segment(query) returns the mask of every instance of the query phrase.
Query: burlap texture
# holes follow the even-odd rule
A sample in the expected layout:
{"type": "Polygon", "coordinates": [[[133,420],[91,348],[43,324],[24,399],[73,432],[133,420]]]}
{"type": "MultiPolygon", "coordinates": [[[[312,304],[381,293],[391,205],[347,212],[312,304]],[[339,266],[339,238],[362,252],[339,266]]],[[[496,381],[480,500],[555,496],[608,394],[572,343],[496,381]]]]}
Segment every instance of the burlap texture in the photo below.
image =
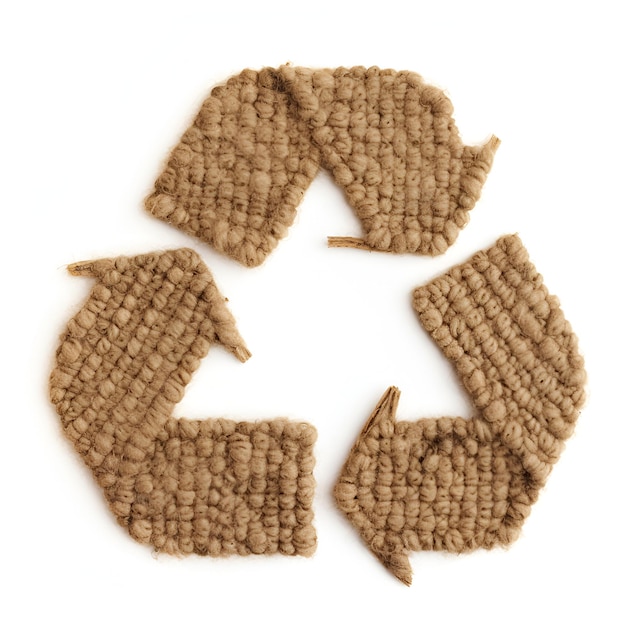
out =
{"type": "Polygon", "coordinates": [[[474,406],[475,414],[469,421],[458,417],[431,418],[410,422],[395,422],[399,391],[393,387],[386,393],[359,436],[335,487],[336,501],[373,552],[400,580],[410,585],[411,571],[407,556],[411,550],[446,550],[458,553],[514,542],[575,424],[584,400],[585,371],[577,340],[563,314],[558,299],[549,294],[518,236],[507,237],[414,292],[414,306],[421,322],[454,367],[474,406]]]}
{"type": "Polygon", "coordinates": [[[94,475],[119,523],[139,542],[152,544],[156,550],[173,554],[229,555],[266,554],[310,555],[316,548],[316,535],[312,523],[313,478],[315,430],[311,425],[281,419],[251,423],[223,419],[193,420],[172,418],[172,412],[211,344],[219,343],[244,362],[250,355],[207,268],[193,250],[181,250],[75,264],[69,267],[72,274],[96,277],[98,281],[84,305],[69,322],[61,338],[50,382],[50,394],[66,435],[94,475]]]}
{"type": "Polygon", "coordinates": [[[316,70],[282,65],[279,69],[266,68],[259,72],[248,69],[214,89],[173,151],[146,202],[147,211],[203,241],[247,266],[259,265],[284,237],[295,216],[297,206],[320,166],[329,170],[362,223],[364,238],[331,237],[329,245],[398,253],[443,254],[466,224],[490,169],[499,140],[493,137],[482,147],[463,146],[452,116],[452,104],[441,90],[427,84],[414,72],[360,67],[316,70]]]}

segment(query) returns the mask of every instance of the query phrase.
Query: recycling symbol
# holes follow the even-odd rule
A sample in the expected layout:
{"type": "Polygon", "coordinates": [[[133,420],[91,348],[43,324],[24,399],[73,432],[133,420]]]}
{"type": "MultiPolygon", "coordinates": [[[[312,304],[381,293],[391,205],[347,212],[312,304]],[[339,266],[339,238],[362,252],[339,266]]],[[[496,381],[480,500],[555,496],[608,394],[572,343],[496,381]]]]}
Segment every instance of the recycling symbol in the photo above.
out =
{"type": "MultiPolygon", "coordinates": [[[[192,420],[172,417],[188,383],[213,344],[220,344],[242,362],[251,357],[233,317],[208,268],[196,252],[185,248],[71,264],[69,272],[94,279],[92,292],[62,334],[50,380],[50,395],[66,435],[91,471],[115,517],[134,539],[164,553],[214,556],[259,554],[312,555],[318,543],[313,523],[315,426],[283,418],[252,422],[217,419],[192,420]]],[[[413,306],[420,323],[453,367],[473,406],[472,418],[446,417],[396,421],[400,390],[390,387],[363,425],[333,488],[336,503],[379,561],[402,582],[411,584],[410,551],[441,550],[459,553],[513,543],[574,428],[584,400],[585,370],[576,339],[556,297],[549,293],[518,235],[508,235],[413,292],[413,306]]],[[[329,246],[392,253],[441,255],[453,244],[481,193],[500,140],[494,137],[478,148],[461,144],[448,97],[414,73],[358,67],[322,70],[285,66],[244,71],[214,89],[172,152],[145,205],[149,212],[248,267],[260,265],[286,235],[305,191],[321,167],[329,172],[362,224],[363,238],[330,237],[329,246]]]]}

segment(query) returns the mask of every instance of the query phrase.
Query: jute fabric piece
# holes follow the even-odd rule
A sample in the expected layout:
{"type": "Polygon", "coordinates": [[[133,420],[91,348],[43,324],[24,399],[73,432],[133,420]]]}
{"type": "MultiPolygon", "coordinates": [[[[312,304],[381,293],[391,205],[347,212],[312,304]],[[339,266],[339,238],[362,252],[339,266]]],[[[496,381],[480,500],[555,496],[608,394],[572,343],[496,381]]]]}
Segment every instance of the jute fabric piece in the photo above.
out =
{"type": "Polygon", "coordinates": [[[364,231],[363,239],[348,237],[329,237],[329,245],[397,253],[442,254],[456,239],[480,195],[500,140],[493,136],[484,146],[464,147],[452,117],[452,104],[441,90],[427,84],[414,72],[360,67],[316,70],[282,65],[279,69],[266,68],[259,72],[248,69],[214,89],[172,153],[146,202],[147,211],[209,244],[247,266],[259,265],[284,237],[295,216],[297,206],[320,166],[328,169],[354,209],[364,231]]]}
{"type": "Polygon", "coordinates": [[[410,585],[411,571],[407,554],[419,550],[446,550],[457,553],[513,543],[574,428],[584,397],[585,371],[575,335],[565,319],[557,298],[549,294],[518,236],[508,236],[414,292],[414,306],[422,324],[453,365],[474,406],[475,414],[469,421],[458,417],[428,418],[413,422],[395,421],[399,392],[394,387],[387,391],[358,438],[334,490],[337,503],[375,555],[402,581],[410,585]]]}
{"type": "Polygon", "coordinates": [[[280,553],[290,555],[311,555],[317,546],[312,513],[315,428],[283,419],[250,423],[219,419],[200,420],[176,419],[171,414],[211,344],[220,344],[244,362],[250,355],[207,268],[193,250],[183,249],[166,252],[81,263],[69,267],[70,273],[98,279],[87,301],[69,322],[62,336],[50,382],[50,397],[61,419],[63,430],[92,472],[117,520],[138,541],[153,545],[157,551],[174,554],[194,553],[213,556],[280,553]]]}

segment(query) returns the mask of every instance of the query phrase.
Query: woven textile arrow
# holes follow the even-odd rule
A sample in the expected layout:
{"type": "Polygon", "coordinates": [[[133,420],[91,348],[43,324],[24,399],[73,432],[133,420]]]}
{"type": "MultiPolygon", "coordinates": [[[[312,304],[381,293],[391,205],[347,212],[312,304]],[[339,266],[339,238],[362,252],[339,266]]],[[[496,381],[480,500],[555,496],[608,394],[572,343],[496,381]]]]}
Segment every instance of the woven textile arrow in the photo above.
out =
{"type": "Polygon", "coordinates": [[[248,266],[260,265],[278,243],[294,220],[297,205],[321,166],[329,170],[338,186],[342,187],[364,228],[363,240],[347,237],[329,238],[329,245],[398,253],[441,254],[455,241],[480,195],[499,142],[494,136],[483,146],[463,146],[452,116],[452,104],[441,90],[427,84],[414,72],[360,67],[316,70],[282,65],[279,69],[245,70],[214,89],[175,148],[145,205],[149,212],[248,266]]]}
{"type": "Polygon", "coordinates": [[[576,338],[563,315],[558,300],[547,291],[518,237],[510,236],[414,292],[414,305],[422,324],[454,366],[475,408],[472,419],[453,418],[423,419],[413,422],[396,422],[395,417],[399,393],[394,387],[387,390],[357,439],[335,487],[336,502],[380,561],[401,581],[410,585],[412,575],[408,559],[409,550],[446,550],[458,553],[512,543],[517,538],[522,526],[574,426],[584,399],[585,373],[576,338]]]}
{"type": "Polygon", "coordinates": [[[313,477],[315,430],[312,426],[282,419],[251,423],[221,419],[203,420],[174,419],[171,413],[211,344],[219,343],[244,362],[250,355],[207,268],[192,250],[179,250],[75,264],[69,267],[71,274],[94,277],[98,281],[85,304],[69,322],[61,340],[50,382],[50,394],[66,434],[94,475],[119,523],[138,541],[151,544],[159,551],[175,554],[196,553],[209,556],[281,553],[291,555],[309,555],[315,550],[316,537],[312,522],[313,477]]]}

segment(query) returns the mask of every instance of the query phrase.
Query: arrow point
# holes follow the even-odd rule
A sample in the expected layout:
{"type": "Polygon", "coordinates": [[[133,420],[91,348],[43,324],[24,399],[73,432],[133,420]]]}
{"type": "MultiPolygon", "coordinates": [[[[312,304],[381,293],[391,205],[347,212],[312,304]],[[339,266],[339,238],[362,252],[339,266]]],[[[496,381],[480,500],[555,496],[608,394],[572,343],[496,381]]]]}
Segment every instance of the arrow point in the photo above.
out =
{"type": "Polygon", "coordinates": [[[410,586],[412,582],[412,570],[409,562],[407,553],[403,550],[389,553],[378,552],[372,548],[372,551],[384,566],[399,580],[406,585],[410,586]]]}
{"type": "MultiPolygon", "coordinates": [[[[366,436],[369,431],[376,425],[381,427],[385,424],[394,424],[400,395],[400,390],[394,386],[388,388],[379,401],[377,405],[364,427],[360,436],[359,440],[366,436]]],[[[392,433],[386,433],[389,435],[392,433]]]]}
{"type": "Polygon", "coordinates": [[[361,239],[353,237],[329,236],[327,240],[328,247],[335,248],[352,248],[369,251],[374,251],[366,242],[361,239]]]}
{"type": "Polygon", "coordinates": [[[241,345],[239,346],[235,346],[232,350],[232,352],[237,359],[242,363],[247,361],[253,354],[248,350],[246,346],[241,345]]]}
{"type": "Polygon", "coordinates": [[[97,277],[100,272],[99,266],[103,263],[100,261],[82,261],[80,262],[74,263],[67,266],[67,270],[72,276],[89,277],[97,277]]]}
{"type": "Polygon", "coordinates": [[[93,271],[91,262],[81,262],[68,265],[67,270],[71,275],[76,276],[91,276],[93,271]]]}
{"type": "Polygon", "coordinates": [[[372,513],[371,503],[372,491],[367,489],[362,490],[362,471],[376,471],[377,461],[370,448],[372,442],[393,437],[395,429],[395,419],[400,393],[397,387],[391,386],[384,393],[364,426],[351,451],[335,486],[334,491],[335,502],[340,511],[347,517],[371,551],[391,573],[408,587],[412,581],[412,572],[408,559],[408,553],[399,537],[388,537],[389,541],[381,544],[371,517],[372,513]]]}

